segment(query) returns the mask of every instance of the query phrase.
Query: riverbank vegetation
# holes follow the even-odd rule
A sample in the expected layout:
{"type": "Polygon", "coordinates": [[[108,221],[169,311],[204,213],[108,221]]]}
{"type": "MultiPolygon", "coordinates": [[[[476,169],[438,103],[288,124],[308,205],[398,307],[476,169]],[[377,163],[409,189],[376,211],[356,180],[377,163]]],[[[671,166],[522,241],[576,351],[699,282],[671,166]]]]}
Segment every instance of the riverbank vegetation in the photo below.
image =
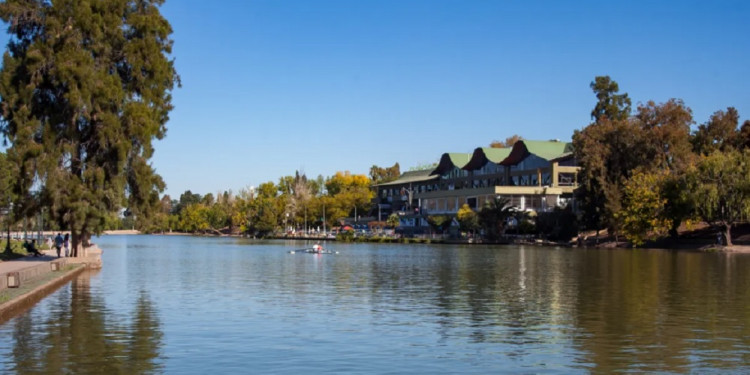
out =
{"type": "Polygon", "coordinates": [[[597,77],[591,86],[598,100],[592,114],[593,122],[573,135],[575,155],[581,167],[580,181],[581,187],[578,192],[583,227],[595,231],[606,230],[612,236],[622,235],[633,245],[641,245],[648,240],[654,240],[667,236],[677,239],[679,226],[703,221],[722,233],[722,243],[728,246],[732,245],[732,226],[746,221],[750,214],[750,120],[740,125],[738,112],[732,107],[718,111],[691,132],[691,128],[695,123],[691,110],[680,99],[670,99],[663,103],[648,102],[638,105],[635,111],[631,111],[631,101],[627,94],[619,94],[619,86],[608,77],[597,77]]]}

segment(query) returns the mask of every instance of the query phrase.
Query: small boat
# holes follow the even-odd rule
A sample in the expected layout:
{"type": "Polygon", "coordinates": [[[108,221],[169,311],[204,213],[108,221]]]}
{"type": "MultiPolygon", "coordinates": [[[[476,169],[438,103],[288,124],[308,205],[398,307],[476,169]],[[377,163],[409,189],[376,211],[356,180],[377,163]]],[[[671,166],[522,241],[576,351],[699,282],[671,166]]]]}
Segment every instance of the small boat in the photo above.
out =
{"type": "Polygon", "coordinates": [[[313,248],[308,248],[289,251],[290,254],[302,253],[321,254],[337,254],[340,252],[336,251],[328,250],[324,249],[321,245],[317,244],[312,247],[313,248]]]}

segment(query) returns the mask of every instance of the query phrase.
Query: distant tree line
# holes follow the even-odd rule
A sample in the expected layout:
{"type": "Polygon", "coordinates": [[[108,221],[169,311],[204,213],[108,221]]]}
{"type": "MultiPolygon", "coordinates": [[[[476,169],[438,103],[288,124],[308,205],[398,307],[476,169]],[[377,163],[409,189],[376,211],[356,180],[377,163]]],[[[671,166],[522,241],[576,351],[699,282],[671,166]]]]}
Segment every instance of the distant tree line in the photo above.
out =
{"type": "Polygon", "coordinates": [[[348,172],[339,172],[327,178],[319,176],[315,179],[310,179],[298,172],[293,176],[282,176],[277,183],[266,182],[253,189],[249,188],[241,190],[237,193],[226,191],[215,196],[210,193],[202,196],[189,190],[180,195],[179,199],[173,199],[167,194],[161,200],[161,208],[155,215],[136,221],[136,227],[145,232],[166,232],[173,231],[208,234],[243,234],[261,237],[306,228],[322,229],[325,220],[328,229],[339,224],[341,219],[354,216],[355,211],[359,217],[366,215],[370,210],[373,193],[370,189],[371,179],[364,175],[355,175],[348,172]]]}

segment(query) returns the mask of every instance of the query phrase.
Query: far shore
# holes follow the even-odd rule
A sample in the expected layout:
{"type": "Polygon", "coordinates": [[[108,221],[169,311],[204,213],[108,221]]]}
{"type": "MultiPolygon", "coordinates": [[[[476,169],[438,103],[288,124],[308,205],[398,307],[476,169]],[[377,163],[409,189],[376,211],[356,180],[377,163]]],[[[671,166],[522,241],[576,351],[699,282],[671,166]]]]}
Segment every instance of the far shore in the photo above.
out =
{"type": "Polygon", "coordinates": [[[108,231],[103,231],[102,234],[107,235],[135,235],[142,234],[140,231],[136,230],[106,230],[108,231]]]}
{"type": "MultiPolygon", "coordinates": [[[[633,249],[653,249],[687,251],[740,253],[750,253],[750,245],[744,244],[735,244],[731,246],[721,246],[714,244],[707,244],[706,241],[688,241],[668,244],[664,243],[655,243],[650,247],[639,247],[633,249]]],[[[521,245],[548,246],[577,247],[602,250],[618,248],[632,248],[627,242],[617,242],[604,238],[597,244],[590,237],[584,246],[575,245],[572,241],[569,243],[562,243],[534,241],[514,243],[521,245]]],[[[210,237],[241,237],[240,235],[232,234],[234,235],[225,234],[221,235],[199,234],[184,232],[165,232],[161,233],[151,233],[151,235],[162,236],[187,236],[210,237]]],[[[131,235],[142,234],[139,230],[112,230],[103,232],[103,234],[110,235],[131,235]]],[[[336,238],[313,238],[291,237],[270,237],[266,239],[291,240],[315,240],[336,241],[336,238]]],[[[480,242],[468,241],[467,239],[466,244],[485,245],[499,244],[498,243],[480,242]]],[[[442,242],[443,243],[452,244],[463,243],[460,241],[456,241],[442,242]]],[[[392,243],[399,243],[397,239],[392,243]]]]}

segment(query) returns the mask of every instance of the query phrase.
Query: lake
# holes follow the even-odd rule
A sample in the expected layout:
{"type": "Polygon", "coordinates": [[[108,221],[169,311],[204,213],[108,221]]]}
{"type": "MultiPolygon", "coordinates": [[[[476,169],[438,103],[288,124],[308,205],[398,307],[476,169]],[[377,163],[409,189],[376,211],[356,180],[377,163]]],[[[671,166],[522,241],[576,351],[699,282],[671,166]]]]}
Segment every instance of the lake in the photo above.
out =
{"type": "Polygon", "coordinates": [[[87,271],[22,314],[0,324],[0,373],[136,374],[141,373],[199,374],[214,373],[255,373],[428,374],[671,372],[749,373],[750,364],[750,254],[732,254],[619,249],[615,250],[476,245],[374,244],[327,243],[339,255],[291,254],[287,251],[312,245],[301,242],[167,236],[103,236],[94,241],[104,250],[102,271],[87,271]]]}

